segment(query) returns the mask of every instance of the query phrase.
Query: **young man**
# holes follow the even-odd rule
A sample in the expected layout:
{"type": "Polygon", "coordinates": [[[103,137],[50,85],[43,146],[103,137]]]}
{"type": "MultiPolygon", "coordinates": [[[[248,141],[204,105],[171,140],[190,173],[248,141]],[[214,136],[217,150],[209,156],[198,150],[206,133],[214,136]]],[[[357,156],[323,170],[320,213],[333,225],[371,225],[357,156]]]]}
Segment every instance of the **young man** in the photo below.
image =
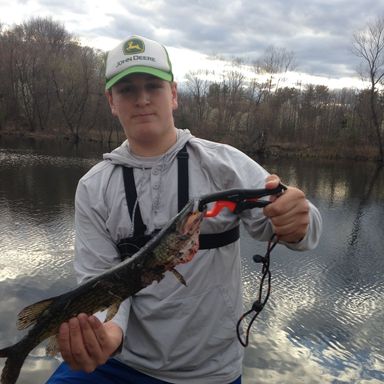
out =
{"type": "MultiPolygon", "coordinates": [[[[93,316],[80,315],[61,326],[59,334],[59,343],[62,356],[65,361],[47,383],[148,383],[221,384],[240,383],[243,349],[236,336],[236,323],[242,313],[241,275],[238,227],[240,219],[248,232],[257,240],[268,241],[274,232],[281,243],[294,250],[307,250],[317,245],[321,231],[321,218],[317,209],[307,201],[303,191],[289,186],[287,191],[263,209],[246,210],[238,215],[224,211],[215,218],[203,219],[201,234],[212,236],[209,244],[202,247],[191,262],[178,267],[188,286],[181,285],[170,273],[158,284],[154,283],[123,303],[115,317],[104,324],[101,315],[93,316]]],[[[127,139],[120,147],[108,154],[80,180],[76,195],[76,244],[75,267],[80,283],[116,264],[131,253],[122,246],[127,243],[137,249],[148,234],[165,225],[178,211],[186,199],[233,188],[275,188],[280,181],[244,154],[232,147],[196,138],[187,130],[176,129],[172,113],[177,107],[177,87],[173,80],[172,70],[166,49],[160,43],[138,36],[130,36],[108,54],[106,69],[106,95],[113,115],[119,119],[127,139]]]]}

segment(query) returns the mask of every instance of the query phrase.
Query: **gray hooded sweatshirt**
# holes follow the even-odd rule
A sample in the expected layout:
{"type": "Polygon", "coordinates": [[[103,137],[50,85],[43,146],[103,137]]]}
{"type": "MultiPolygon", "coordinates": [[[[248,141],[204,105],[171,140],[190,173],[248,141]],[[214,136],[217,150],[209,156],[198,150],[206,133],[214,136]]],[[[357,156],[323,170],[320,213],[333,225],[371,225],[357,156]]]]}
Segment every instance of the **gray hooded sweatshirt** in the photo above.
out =
{"type": "MultiPolygon", "coordinates": [[[[113,319],[124,331],[124,343],[121,353],[115,358],[137,370],[162,380],[177,384],[224,384],[235,380],[241,373],[243,349],[236,337],[236,323],[243,311],[242,304],[241,266],[239,241],[217,249],[200,250],[191,262],[176,267],[187,281],[187,286],[182,285],[170,272],[160,283],[154,283],[122,303],[118,312],[113,319]]],[[[76,194],[76,212],[75,269],[80,283],[105,271],[120,261],[117,245],[121,239],[131,236],[133,229],[127,206],[124,187],[122,167],[133,167],[139,205],[148,233],[165,225],[177,212],[177,152],[188,142],[187,148],[189,155],[189,198],[233,188],[264,188],[267,171],[243,153],[230,146],[216,143],[193,137],[188,130],[178,130],[178,140],[164,155],[154,158],[141,158],[132,154],[127,141],[110,153],[104,155],[104,160],[95,166],[80,180],[76,194]]],[[[271,224],[260,209],[245,210],[240,216],[224,210],[216,217],[203,219],[201,233],[219,233],[231,229],[241,221],[251,236],[258,240],[268,241],[272,234],[271,224]]],[[[305,250],[313,248],[317,245],[321,231],[321,217],[317,209],[310,203],[310,224],[305,238],[297,244],[285,244],[295,250],[305,250]]]]}

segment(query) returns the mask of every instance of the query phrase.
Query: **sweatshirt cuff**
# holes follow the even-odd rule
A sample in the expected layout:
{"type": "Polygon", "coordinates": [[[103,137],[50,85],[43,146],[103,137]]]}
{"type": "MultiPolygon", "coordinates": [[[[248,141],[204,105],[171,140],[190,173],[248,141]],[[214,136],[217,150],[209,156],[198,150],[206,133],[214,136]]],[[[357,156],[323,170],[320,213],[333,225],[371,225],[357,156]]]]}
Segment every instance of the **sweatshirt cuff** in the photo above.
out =
{"type": "MultiPolygon", "coordinates": [[[[124,340],[128,323],[128,320],[130,311],[131,301],[130,303],[130,298],[128,298],[121,303],[119,308],[116,314],[111,320],[113,322],[118,326],[120,327],[123,333],[123,340],[124,340]]],[[[94,314],[101,322],[104,322],[106,317],[107,310],[103,311],[101,311],[94,314]]]]}

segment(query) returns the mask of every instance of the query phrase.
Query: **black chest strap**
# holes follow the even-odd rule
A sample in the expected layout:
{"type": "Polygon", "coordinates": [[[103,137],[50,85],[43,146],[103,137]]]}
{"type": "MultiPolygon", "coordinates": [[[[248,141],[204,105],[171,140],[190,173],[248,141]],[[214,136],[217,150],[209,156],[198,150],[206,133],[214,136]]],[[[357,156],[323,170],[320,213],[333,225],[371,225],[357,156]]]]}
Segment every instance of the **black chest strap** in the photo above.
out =
{"type": "Polygon", "coordinates": [[[128,209],[130,217],[133,222],[134,234],[139,235],[144,235],[146,230],[146,226],[143,222],[139,204],[138,205],[137,194],[134,176],[133,172],[133,168],[123,167],[123,175],[125,192],[128,209]]]}
{"type": "Polygon", "coordinates": [[[236,241],[240,238],[240,232],[239,225],[233,228],[224,232],[212,234],[200,234],[199,239],[199,249],[212,249],[221,247],[232,243],[236,241]]]}
{"type": "MultiPolygon", "coordinates": [[[[137,198],[137,194],[134,177],[133,168],[122,167],[123,173],[125,191],[129,214],[133,223],[134,232],[132,236],[121,240],[117,245],[123,259],[132,255],[145,245],[154,234],[145,235],[146,227],[143,222],[141,213],[137,198]]],[[[182,209],[189,200],[189,177],[188,162],[189,156],[185,145],[177,154],[178,166],[178,212],[182,209]]],[[[234,242],[240,238],[239,225],[229,230],[221,233],[209,234],[200,234],[199,241],[199,249],[207,249],[218,248],[234,242]]]]}
{"type": "Polygon", "coordinates": [[[178,162],[178,211],[179,213],[187,203],[189,199],[189,174],[188,163],[189,157],[185,144],[182,149],[178,152],[177,156],[178,162]]]}

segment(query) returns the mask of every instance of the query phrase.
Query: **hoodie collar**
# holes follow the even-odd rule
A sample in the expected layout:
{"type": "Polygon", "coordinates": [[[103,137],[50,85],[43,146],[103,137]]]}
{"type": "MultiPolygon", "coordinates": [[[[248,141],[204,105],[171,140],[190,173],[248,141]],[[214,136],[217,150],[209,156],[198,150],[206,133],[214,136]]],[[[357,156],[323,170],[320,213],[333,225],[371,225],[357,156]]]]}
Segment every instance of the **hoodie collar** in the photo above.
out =
{"type": "Polygon", "coordinates": [[[184,129],[186,130],[177,129],[177,141],[167,152],[160,156],[154,157],[143,157],[137,156],[131,153],[129,147],[129,143],[127,139],[117,148],[111,152],[103,155],[104,160],[109,160],[112,164],[119,165],[123,165],[128,167],[141,168],[152,168],[160,162],[166,167],[169,163],[170,164],[177,154],[181,149],[193,136],[188,129],[184,129]]]}

